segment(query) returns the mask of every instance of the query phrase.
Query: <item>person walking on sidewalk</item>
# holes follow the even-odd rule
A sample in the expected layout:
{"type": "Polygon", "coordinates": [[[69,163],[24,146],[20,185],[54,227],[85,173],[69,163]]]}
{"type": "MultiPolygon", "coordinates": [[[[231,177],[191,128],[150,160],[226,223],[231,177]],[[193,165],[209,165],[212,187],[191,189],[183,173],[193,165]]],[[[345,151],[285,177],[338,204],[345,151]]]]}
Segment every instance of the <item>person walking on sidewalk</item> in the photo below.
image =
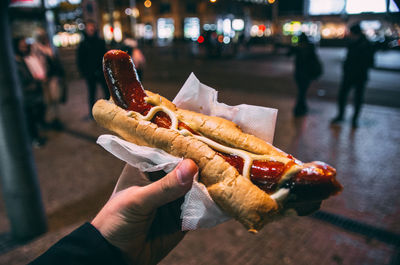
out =
{"type": "Polygon", "coordinates": [[[51,48],[47,34],[43,29],[39,28],[36,34],[36,41],[32,45],[32,52],[40,61],[43,66],[46,70],[46,80],[43,84],[44,97],[47,107],[47,115],[48,127],[57,130],[63,129],[63,125],[60,118],[60,104],[65,96],[66,90],[66,84],[63,66],[62,65],[52,48],[51,48]]]}
{"type": "Polygon", "coordinates": [[[126,47],[122,48],[127,51],[127,52],[131,57],[134,63],[135,67],[139,80],[139,81],[143,82],[143,73],[146,62],[145,56],[144,56],[142,52],[138,46],[138,42],[132,38],[131,37],[129,33],[126,34],[127,38],[123,41],[124,46],[126,47]]]}
{"type": "Polygon", "coordinates": [[[295,117],[303,116],[307,114],[308,110],[306,99],[307,91],[312,81],[320,77],[322,73],[322,66],[318,57],[315,51],[315,47],[304,33],[302,33],[299,38],[298,46],[292,47],[287,55],[295,54],[295,63],[294,78],[296,82],[297,86],[297,96],[296,105],[294,106],[293,113],[295,117]]]}
{"type": "Polygon", "coordinates": [[[45,127],[45,122],[46,106],[44,101],[43,88],[43,84],[46,79],[46,70],[41,63],[38,57],[31,52],[31,45],[27,44],[25,38],[16,38],[13,42],[18,75],[22,89],[23,95],[23,104],[28,131],[31,139],[32,145],[35,147],[39,147],[44,145],[47,139],[41,135],[40,130],[41,128],[45,127]]]}
{"type": "Polygon", "coordinates": [[[366,83],[368,79],[368,70],[373,66],[374,60],[374,52],[372,46],[363,33],[359,24],[356,24],[350,27],[350,41],[348,48],[347,55],[343,65],[343,75],[338,97],[338,114],[332,121],[333,124],[338,123],[343,121],[345,114],[345,108],[347,101],[348,94],[353,87],[355,88],[354,95],[354,112],[352,120],[352,124],[353,128],[358,127],[358,119],[363,101],[366,83]]]}
{"type": "Polygon", "coordinates": [[[100,83],[106,98],[109,98],[110,95],[105,81],[102,69],[102,61],[103,55],[107,52],[105,41],[99,37],[95,22],[89,21],[86,23],[84,40],[80,44],[77,50],[77,61],[78,69],[81,74],[86,81],[88,90],[88,100],[89,112],[88,119],[92,119],[92,108],[96,100],[96,87],[97,83],[100,83]]]}

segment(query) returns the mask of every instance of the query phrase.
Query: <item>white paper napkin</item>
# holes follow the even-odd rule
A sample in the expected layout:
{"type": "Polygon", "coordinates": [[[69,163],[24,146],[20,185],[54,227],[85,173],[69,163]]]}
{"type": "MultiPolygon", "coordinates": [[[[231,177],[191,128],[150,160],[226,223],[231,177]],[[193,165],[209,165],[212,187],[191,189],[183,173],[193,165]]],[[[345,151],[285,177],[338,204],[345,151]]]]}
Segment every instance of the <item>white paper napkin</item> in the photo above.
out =
{"type": "MultiPolygon", "coordinates": [[[[244,132],[253,134],[266,141],[272,143],[277,115],[277,110],[269,108],[249,105],[244,104],[235,106],[230,106],[217,102],[217,91],[214,89],[201,83],[192,72],[187,80],[173,101],[177,107],[203,113],[209,115],[222,117],[233,121],[242,128],[244,132]]],[[[163,170],[168,173],[183,159],[172,156],[160,149],[139,146],[121,139],[112,135],[102,135],[96,142],[112,154],[122,160],[144,172],[163,170]]],[[[198,182],[196,178],[190,191],[186,194],[184,202],[182,206],[182,230],[195,230],[199,228],[208,228],[229,220],[231,217],[222,212],[218,206],[214,203],[203,184],[198,182]]]]}

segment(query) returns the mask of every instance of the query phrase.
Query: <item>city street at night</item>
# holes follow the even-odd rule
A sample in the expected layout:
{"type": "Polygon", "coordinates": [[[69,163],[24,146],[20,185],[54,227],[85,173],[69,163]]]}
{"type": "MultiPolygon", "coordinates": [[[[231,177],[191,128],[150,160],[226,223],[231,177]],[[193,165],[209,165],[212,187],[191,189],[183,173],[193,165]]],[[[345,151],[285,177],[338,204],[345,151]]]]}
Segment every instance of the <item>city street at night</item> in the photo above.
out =
{"type": "MultiPolygon", "coordinates": [[[[255,47],[249,50],[242,50],[236,58],[209,59],[201,56],[192,57],[185,52],[173,53],[163,49],[144,49],[147,63],[144,73],[144,88],[172,99],[192,71],[201,82],[219,91],[219,101],[230,105],[249,104],[278,108],[278,117],[273,144],[303,161],[321,160],[337,168],[337,179],[345,186],[342,193],[325,201],[319,211],[308,217],[288,217],[269,224],[257,235],[250,234],[237,221],[230,221],[213,228],[189,232],[184,239],[160,264],[301,264],[366,264],[398,264],[400,240],[400,210],[398,166],[400,135],[400,77],[399,52],[377,53],[378,66],[371,72],[366,94],[366,103],[362,110],[359,129],[352,129],[350,119],[352,108],[349,100],[347,119],[340,125],[330,125],[330,121],[336,114],[336,98],[341,76],[341,63],[346,51],[341,48],[320,48],[319,52],[325,71],[321,79],[313,83],[309,92],[309,114],[301,118],[293,118],[292,111],[296,90],[292,75],[293,65],[292,58],[286,56],[284,49],[273,53],[267,48],[255,47]]],[[[0,231],[3,235],[0,244],[0,264],[26,264],[64,236],[85,222],[92,220],[111,194],[124,164],[96,144],[97,137],[108,132],[101,128],[93,121],[86,120],[87,112],[86,89],[84,80],[72,77],[69,81],[69,100],[61,109],[61,118],[66,127],[61,131],[49,130],[45,133],[48,139],[46,145],[34,150],[41,191],[48,220],[48,232],[29,242],[17,243],[7,236],[9,226],[2,200],[0,206],[0,231]]],[[[62,59],[66,65],[73,60],[71,53],[65,52],[62,59]]]]}
{"type": "Polygon", "coordinates": [[[42,0],[4,0],[0,6],[0,264],[15,265],[145,265],[150,264],[173,265],[400,265],[400,177],[400,0],[42,0]]]}

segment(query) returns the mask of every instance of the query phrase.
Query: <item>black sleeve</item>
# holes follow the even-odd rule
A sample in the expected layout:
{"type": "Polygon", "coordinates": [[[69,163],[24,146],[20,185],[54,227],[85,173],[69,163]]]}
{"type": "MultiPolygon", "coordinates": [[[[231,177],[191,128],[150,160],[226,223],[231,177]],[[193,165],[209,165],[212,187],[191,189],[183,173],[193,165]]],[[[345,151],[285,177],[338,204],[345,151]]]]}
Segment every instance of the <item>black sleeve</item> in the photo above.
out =
{"type": "Polygon", "coordinates": [[[93,264],[100,265],[124,265],[128,264],[124,260],[121,251],[112,245],[102,236],[98,230],[89,223],[86,223],[62,239],[54,245],[43,254],[29,264],[30,265],[45,265],[49,264],[66,265],[89,265],[93,264]]]}

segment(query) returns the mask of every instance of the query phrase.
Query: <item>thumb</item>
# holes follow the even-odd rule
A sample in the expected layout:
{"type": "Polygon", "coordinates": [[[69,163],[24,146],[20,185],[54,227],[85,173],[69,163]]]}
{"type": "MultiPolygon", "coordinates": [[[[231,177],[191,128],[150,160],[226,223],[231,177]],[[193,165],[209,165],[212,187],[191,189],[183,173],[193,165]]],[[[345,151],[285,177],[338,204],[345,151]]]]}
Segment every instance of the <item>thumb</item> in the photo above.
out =
{"type": "Polygon", "coordinates": [[[179,163],[177,167],[171,172],[161,179],[142,188],[142,193],[141,204],[144,209],[152,210],[156,209],[161,206],[177,199],[183,196],[188,192],[192,185],[193,179],[198,170],[197,165],[193,161],[189,159],[185,159],[179,163]]]}

